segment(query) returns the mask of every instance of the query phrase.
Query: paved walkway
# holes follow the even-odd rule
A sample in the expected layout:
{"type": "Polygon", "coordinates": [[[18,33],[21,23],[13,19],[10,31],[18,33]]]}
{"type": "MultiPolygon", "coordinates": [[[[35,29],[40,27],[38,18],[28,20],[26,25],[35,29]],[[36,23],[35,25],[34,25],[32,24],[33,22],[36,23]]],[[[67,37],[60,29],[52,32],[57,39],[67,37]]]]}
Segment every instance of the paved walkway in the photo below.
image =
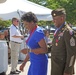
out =
{"type": "MultiPolygon", "coordinates": [[[[24,67],[24,72],[22,72],[18,75],[27,75],[28,69],[30,64],[29,60],[26,64],[25,69],[24,67]]],[[[48,61],[49,59],[48,70],[48,75],[50,75],[50,67],[51,61],[49,57],[48,61]]],[[[11,67],[10,63],[8,66],[7,75],[9,75],[11,67]]],[[[20,61],[17,68],[18,70],[19,68],[19,67],[21,63],[20,61]]],[[[17,74],[16,73],[16,75],[17,75],[17,74]]]]}
{"type": "MultiPolygon", "coordinates": [[[[30,63],[29,61],[26,64],[25,68],[24,68],[24,72],[22,72],[19,74],[18,75],[27,75],[28,70],[30,63]]],[[[48,74],[47,75],[50,75],[50,70],[51,70],[51,61],[50,58],[48,59],[48,74]]],[[[11,65],[8,65],[7,75],[9,75],[10,72],[10,69],[11,69],[11,65]]],[[[20,61],[17,68],[19,69],[19,66],[20,66],[21,62],[20,61]]],[[[76,73],[76,63],[75,63],[75,73],[76,73]]],[[[17,74],[16,74],[17,75],[17,74]]],[[[76,74],[75,75],[76,75],[76,74]]]]}

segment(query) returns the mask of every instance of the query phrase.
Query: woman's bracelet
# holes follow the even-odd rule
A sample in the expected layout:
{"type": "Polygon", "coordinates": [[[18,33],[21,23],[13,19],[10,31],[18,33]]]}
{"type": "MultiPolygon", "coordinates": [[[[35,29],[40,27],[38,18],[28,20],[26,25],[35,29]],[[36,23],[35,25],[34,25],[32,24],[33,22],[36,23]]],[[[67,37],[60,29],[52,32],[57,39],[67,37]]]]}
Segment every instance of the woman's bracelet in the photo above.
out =
{"type": "Polygon", "coordinates": [[[28,50],[27,48],[27,53],[32,51],[31,50],[30,47],[28,50]]]}

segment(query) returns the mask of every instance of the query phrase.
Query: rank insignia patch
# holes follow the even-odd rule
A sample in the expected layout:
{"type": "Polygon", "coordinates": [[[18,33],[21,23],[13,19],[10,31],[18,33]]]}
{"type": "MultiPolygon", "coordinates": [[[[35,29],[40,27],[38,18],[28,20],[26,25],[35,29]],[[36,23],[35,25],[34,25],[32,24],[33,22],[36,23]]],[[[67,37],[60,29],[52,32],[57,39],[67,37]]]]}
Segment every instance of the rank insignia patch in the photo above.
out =
{"type": "Polygon", "coordinates": [[[75,40],[72,36],[70,40],[70,45],[73,46],[75,46],[75,40]]]}

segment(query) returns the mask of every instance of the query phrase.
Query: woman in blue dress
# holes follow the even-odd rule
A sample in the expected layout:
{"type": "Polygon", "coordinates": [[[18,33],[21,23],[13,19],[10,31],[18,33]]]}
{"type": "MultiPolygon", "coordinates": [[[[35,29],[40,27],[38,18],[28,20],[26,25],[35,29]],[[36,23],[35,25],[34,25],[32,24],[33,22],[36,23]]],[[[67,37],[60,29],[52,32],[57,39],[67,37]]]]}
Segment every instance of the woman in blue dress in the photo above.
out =
{"type": "Polygon", "coordinates": [[[28,60],[30,59],[30,63],[31,63],[28,71],[28,75],[47,75],[47,68],[48,62],[48,58],[46,52],[47,54],[47,46],[44,38],[45,36],[43,31],[37,24],[38,21],[36,15],[34,13],[30,12],[29,12],[25,14],[24,14],[21,19],[22,19],[22,20],[24,24],[25,28],[29,30],[29,34],[30,34],[27,40],[26,39],[26,44],[27,44],[29,48],[22,49],[21,51],[22,53],[27,54],[27,55],[23,63],[21,64],[20,69],[22,72],[23,70],[25,65],[28,60]]]}

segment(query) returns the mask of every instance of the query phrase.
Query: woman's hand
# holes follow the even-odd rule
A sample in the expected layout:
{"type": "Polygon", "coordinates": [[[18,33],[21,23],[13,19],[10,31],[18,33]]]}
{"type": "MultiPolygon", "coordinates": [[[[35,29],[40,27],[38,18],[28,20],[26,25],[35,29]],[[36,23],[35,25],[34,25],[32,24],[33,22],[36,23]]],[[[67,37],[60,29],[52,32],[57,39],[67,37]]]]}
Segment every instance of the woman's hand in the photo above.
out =
{"type": "Polygon", "coordinates": [[[22,63],[19,68],[23,73],[24,69],[25,63],[22,63]]]}

